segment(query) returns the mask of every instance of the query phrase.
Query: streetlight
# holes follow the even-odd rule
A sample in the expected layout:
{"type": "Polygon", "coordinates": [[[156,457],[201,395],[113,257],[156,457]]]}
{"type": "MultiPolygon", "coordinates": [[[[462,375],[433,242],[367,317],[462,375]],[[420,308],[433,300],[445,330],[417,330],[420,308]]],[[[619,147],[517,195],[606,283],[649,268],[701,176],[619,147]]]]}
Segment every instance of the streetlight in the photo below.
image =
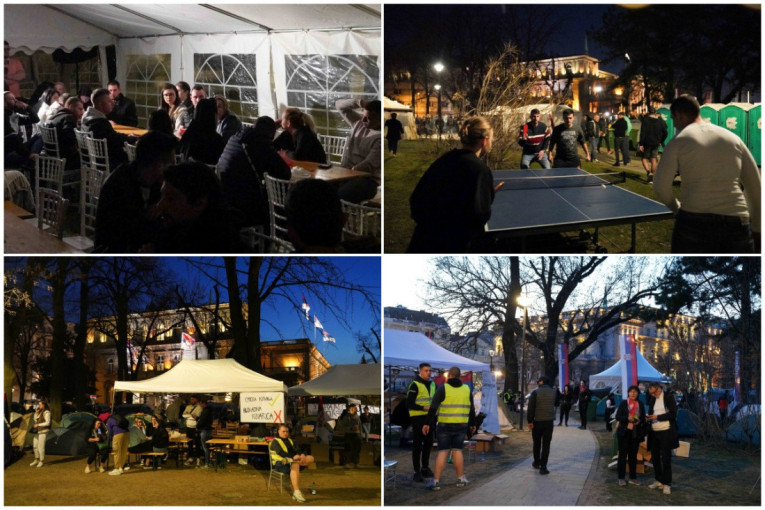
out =
{"type": "Polygon", "coordinates": [[[493,365],[493,357],[494,357],[496,353],[494,349],[490,349],[492,350],[489,350],[490,360],[490,371],[493,372],[494,372],[493,365]]]}
{"type": "MultiPolygon", "coordinates": [[[[437,118],[438,136],[438,141],[441,142],[442,129],[442,125],[441,98],[441,86],[437,84],[435,87],[438,92],[438,101],[437,112],[438,120],[437,118]]],[[[444,64],[438,62],[433,66],[439,77],[440,82],[440,74],[444,68],[444,64]]]]}
{"type": "Polygon", "coordinates": [[[521,402],[519,426],[519,430],[523,430],[523,418],[525,399],[525,357],[526,349],[525,334],[527,322],[527,310],[529,303],[528,299],[526,297],[519,295],[516,299],[517,306],[523,308],[522,333],[522,357],[521,380],[521,389],[520,394],[521,402]]]}

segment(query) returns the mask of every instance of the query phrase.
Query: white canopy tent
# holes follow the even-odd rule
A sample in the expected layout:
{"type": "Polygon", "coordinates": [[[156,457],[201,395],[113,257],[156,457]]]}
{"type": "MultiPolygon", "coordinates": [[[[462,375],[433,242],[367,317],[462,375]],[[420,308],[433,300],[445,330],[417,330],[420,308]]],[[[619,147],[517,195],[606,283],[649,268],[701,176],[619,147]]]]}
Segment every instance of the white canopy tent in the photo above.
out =
{"type": "Polygon", "coordinates": [[[286,385],[282,382],[257,373],[243,366],[232,359],[202,360],[194,360],[184,359],[169,371],[150,379],[139,381],[115,381],[114,391],[128,391],[138,393],[196,393],[255,392],[287,392],[286,385]]]}
{"type": "Polygon", "coordinates": [[[155,109],[159,103],[159,90],[164,82],[200,84],[212,92],[246,105],[246,119],[261,115],[274,116],[281,104],[310,109],[318,127],[329,127],[336,118],[321,119],[321,110],[332,110],[336,99],[353,96],[375,99],[380,97],[381,5],[341,4],[157,4],[10,4],[4,6],[4,37],[10,44],[12,53],[19,51],[29,54],[39,51],[50,53],[58,49],[69,52],[77,48],[87,50],[99,46],[101,85],[108,82],[106,45],[116,47],[116,76],[126,96],[133,98],[139,107],[155,109]]]}
{"type": "Polygon", "coordinates": [[[289,388],[288,396],[320,396],[381,395],[381,364],[355,364],[353,365],[334,365],[325,373],[318,377],[303,384],[289,388]]]}
{"type": "Polygon", "coordinates": [[[483,386],[481,390],[480,410],[488,414],[483,423],[483,429],[497,435],[500,431],[498,417],[496,384],[495,377],[488,364],[469,359],[441,347],[421,333],[389,329],[384,329],[384,361],[386,366],[416,367],[422,362],[429,362],[433,368],[446,369],[456,366],[463,371],[472,371],[482,373],[483,386]]]}
{"type": "MultiPolygon", "coordinates": [[[[621,388],[622,378],[622,364],[626,362],[623,358],[616,362],[616,363],[606,370],[598,374],[590,376],[589,381],[589,387],[593,389],[612,388],[612,392],[621,388]]],[[[643,382],[668,382],[670,379],[651,366],[649,362],[642,355],[639,350],[636,350],[637,356],[637,373],[638,381],[643,382]]]]}

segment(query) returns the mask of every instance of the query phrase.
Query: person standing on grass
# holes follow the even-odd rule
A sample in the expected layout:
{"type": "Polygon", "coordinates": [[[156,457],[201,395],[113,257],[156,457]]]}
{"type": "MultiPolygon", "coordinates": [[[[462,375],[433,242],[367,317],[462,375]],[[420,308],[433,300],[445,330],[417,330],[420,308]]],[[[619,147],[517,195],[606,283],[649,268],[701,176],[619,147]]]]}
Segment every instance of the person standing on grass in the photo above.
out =
{"type": "Polygon", "coordinates": [[[518,143],[522,148],[521,169],[529,169],[531,164],[536,161],[545,169],[551,168],[550,162],[545,152],[549,146],[551,131],[544,123],[540,122],[541,114],[539,110],[535,108],[530,111],[530,121],[526,123],[520,128],[519,139],[518,143]]]}
{"type": "Polygon", "coordinates": [[[397,155],[398,143],[404,133],[404,128],[400,121],[397,120],[397,113],[391,113],[390,118],[384,124],[387,129],[386,138],[388,141],[389,150],[394,157],[397,155]]]}
{"type": "Polygon", "coordinates": [[[645,419],[652,425],[648,435],[648,447],[651,452],[651,460],[654,467],[655,482],[648,486],[652,489],[661,489],[665,495],[670,495],[672,481],[671,454],[673,449],[678,447],[676,418],[677,414],[677,406],[673,395],[663,391],[659,383],[653,382],[649,384],[648,415],[645,419]]]}
{"type": "Polygon", "coordinates": [[[34,412],[32,430],[35,435],[33,439],[33,445],[34,459],[30,466],[41,468],[44,464],[45,450],[47,435],[50,431],[51,427],[51,414],[47,402],[39,401],[34,412]]]}
{"type": "Polygon", "coordinates": [[[642,154],[641,161],[646,174],[646,178],[647,182],[651,182],[657,169],[659,149],[664,144],[664,140],[667,138],[668,130],[666,123],[656,111],[654,107],[649,106],[647,115],[642,119],[640,131],[639,148],[642,154]]]}
{"type": "MultiPolygon", "coordinates": [[[[462,451],[466,434],[469,427],[472,434],[476,427],[469,425],[475,421],[475,411],[469,386],[463,384],[460,378],[461,373],[459,367],[451,367],[449,371],[446,383],[438,387],[434,396],[432,404],[428,412],[429,418],[434,419],[438,414],[436,434],[438,447],[438,452],[434,477],[426,487],[431,490],[440,490],[440,478],[446,466],[447,454],[451,451],[457,477],[456,487],[464,487],[469,482],[463,473],[464,461],[462,451]]],[[[423,435],[428,435],[430,425],[424,425],[423,430],[423,435]]]]}
{"type": "Polygon", "coordinates": [[[550,385],[549,377],[541,376],[538,381],[539,387],[532,392],[529,399],[527,414],[528,424],[532,432],[533,444],[533,468],[538,470],[541,475],[550,474],[547,465],[554,426],[556,392],[550,385]]]}
{"type": "Polygon", "coordinates": [[[637,464],[637,454],[639,446],[643,439],[643,435],[640,431],[641,427],[646,421],[645,408],[638,399],[639,393],[639,388],[633,385],[628,388],[628,398],[621,402],[616,412],[618,448],[618,459],[617,466],[619,486],[626,486],[625,476],[626,466],[629,462],[630,484],[641,485],[637,480],[636,468],[637,464]]]}
{"type": "Polygon", "coordinates": [[[574,112],[570,108],[562,112],[564,123],[557,126],[553,129],[550,141],[550,155],[553,168],[581,168],[581,162],[578,151],[577,145],[581,145],[585,152],[587,161],[591,160],[584,133],[579,125],[574,126],[574,112]],[[553,157],[553,150],[556,151],[553,157]]]}

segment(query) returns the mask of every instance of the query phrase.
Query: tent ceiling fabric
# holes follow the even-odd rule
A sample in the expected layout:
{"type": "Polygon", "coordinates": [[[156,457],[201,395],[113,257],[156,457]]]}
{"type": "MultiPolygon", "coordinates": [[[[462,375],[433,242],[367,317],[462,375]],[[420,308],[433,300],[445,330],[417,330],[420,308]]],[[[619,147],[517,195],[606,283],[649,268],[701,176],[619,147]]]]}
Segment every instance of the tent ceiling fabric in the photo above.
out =
{"type": "Polygon", "coordinates": [[[150,379],[139,381],[116,381],[114,387],[115,391],[129,391],[139,393],[195,393],[260,392],[286,391],[286,387],[283,382],[268,377],[248,369],[232,359],[204,360],[191,360],[185,359],[168,371],[150,379]]]}
{"type": "Polygon", "coordinates": [[[381,28],[380,5],[312,4],[305,5],[291,4],[225,4],[208,6],[201,4],[154,5],[148,4],[50,4],[12,4],[4,6],[5,20],[5,36],[12,48],[32,51],[62,48],[69,51],[75,47],[91,47],[98,44],[113,44],[115,38],[135,38],[187,34],[239,33],[251,31],[338,30],[381,28]]]}
{"type": "Polygon", "coordinates": [[[289,396],[338,396],[361,395],[381,395],[381,364],[356,364],[354,365],[334,365],[327,372],[316,378],[303,384],[289,388],[288,392],[289,396]]]}
{"type": "Polygon", "coordinates": [[[441,347],[421,333],[389,329],[384,329],[384,362],[386,366],[395,366],[416,367],[422,362],[429,362],[433,368],[446,369],[456,366],[463,370],[484,371],[489,371],[489,365],[459,355],[441,347]]]}

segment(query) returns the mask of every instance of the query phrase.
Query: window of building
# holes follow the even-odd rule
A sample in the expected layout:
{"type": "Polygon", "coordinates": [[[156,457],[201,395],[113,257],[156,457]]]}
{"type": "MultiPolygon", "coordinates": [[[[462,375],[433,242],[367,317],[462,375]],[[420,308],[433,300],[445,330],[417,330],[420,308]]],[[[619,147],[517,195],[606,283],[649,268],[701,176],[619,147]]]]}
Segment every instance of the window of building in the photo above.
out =
{"type": "Polygon", "coordinates": [[[194,84],[202,85],[207,91],[209,97],[220,95],[226,98],[230,111],[239,117],[243,122],[254,123],[259,114],[256,75],[256,54],[194,54],[194,84]]]}
{"type": "Polygon", "coordinates": [[[114,373],[114,362],[113,358],[108,358],[110,359],[107,359],[106,367],[106,371],[107,375],[110,375],[114,373]]]}
{"type": "Polygon", "coordinates": [[[149,115],[160,107],[161,91],[164,84],[171,81],[171,54],[157,54],[155,55],[127,55],[127,78],[124,87],[124,94],[135,101],[140,126],[147,126],[149,115]]]}
{"type": "Polygon", "coordinates": [[[160,371],[164,371],[164,362],[165,358],[164,354],[160,354],[156,356],[157,370],[160,371]]]}

